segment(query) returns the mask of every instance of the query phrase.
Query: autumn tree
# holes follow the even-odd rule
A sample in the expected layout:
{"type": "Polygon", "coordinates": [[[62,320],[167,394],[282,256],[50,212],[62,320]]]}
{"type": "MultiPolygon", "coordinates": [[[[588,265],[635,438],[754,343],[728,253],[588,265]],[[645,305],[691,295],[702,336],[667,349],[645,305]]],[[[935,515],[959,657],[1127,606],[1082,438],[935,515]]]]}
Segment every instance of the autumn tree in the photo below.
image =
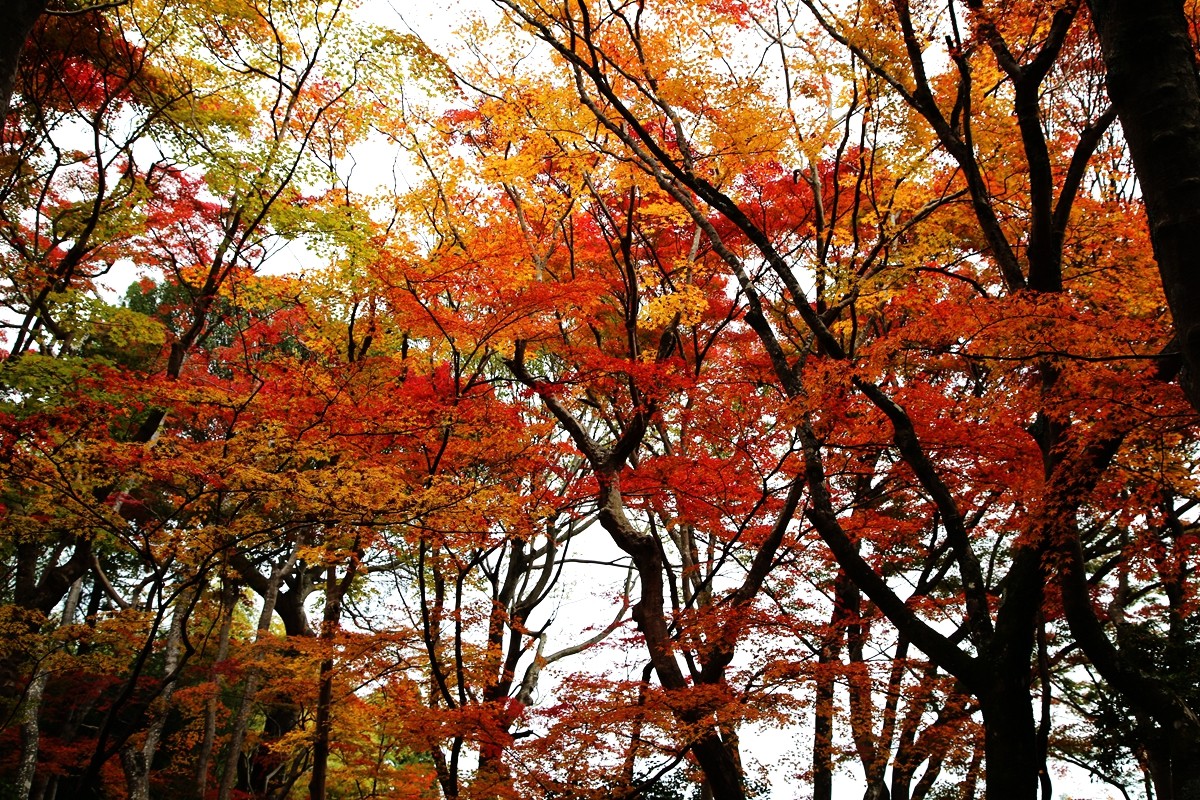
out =
{"type": "MultiPolygon", "coordinates": [[[[1098,284],[1084,263],[1114,274],[1143,275],[1147,259],[1109,257],[1091,247],[1087,234],[1099,209],[1079,194],[1113,115],[1079,66],[1088,42],[1074,5],[998,16],[979,4],[937,16],[918,14],[906,4],[840,13],[806,4],[820,28],[875,78],[872,113],[905,122],[898,134],[924,141],[952,167],[952,186],[965,191],[970,216],[956,215],[957,235],[913,263],[898,250],[888,254],[889,267],[915,274],[869,324],[854,282],[838,289],[845,301],[826,313],[804,286],[820,286],[819,268],[757,221],[739,178],[763,134],[788,121],[786,108],[741,129],[736,113],[720,113],[735,93],[706,94],[722,81],[679,76],[697,37],[675,36],[690,13],[712,28],[722,11],[576,4],[553,11],[514,2],[502,5],[558,55],[601,132],[687,211],[728,265],[746,298],[746,319],[761,341],[780,389],[803,410],[796,424],[810,504],[806,514],[853,582],[920,648],[978,698],[985,728],[988,792],[997,796],[1032,796],[1044,771],[1045,723],[1037,724],[1028,688],[1047,582],[1070,593],[1073,570],[1061,568],[1072,547],[1096,542],[1081,520],[1090,514],[1106,476],[1120,474],[1140,435],[1171,436],[1170,394],[1154,364],[1167,339],[1141,305],[1124,297],[1098,306],[1098,284]],[[857,416],[892,429],[893,442],[879,441],[908,473],[915,502],[928,504],[933,533],[943,528],[963,610],[958,635],[939,634],[889,583],[889,568],[866,556],[846,517],[835,469],[857,416]],[[974,418],[977,465],[1003,464],[1030,482],[988,492],[993,482],[951,457],[952,430],[967,420],[950,412],[973,398],[990,398],[989,412],[974,418]],[[1044,346],[1018,323],[1048,313],[1080,321],[1075,337],[1044,346]],[[1124,385],[1139,411],[1103,412],[1079,388],[1089,380],[1124,385]],[[1045,87],[1075,80],[1078,101],[1048,105],[1045,87]],[[916,309],[950,335],[926,340],[916,309]],[[961,309],[964,321],[990,320],[950,334],[957,324],[951,308],[961,309]],[[945,67],[935,67],[931,51],[947,40],[945,67]],[[910,344],[939,360],[919,368],[910,344]],[[1040,386],[1036,398],[1021,386],[1026,379],[1040,386]],[[1013,528],[991,516],[1003,507],[1013,528]],[[1081,343],[1112,344],[1081,353],[1081,343]],[[1121,332],[1109,341],[1095,331],[1121,332]]],[[[771,19],[739,6],[720,19],[735,28],[771,19]]],[[[771,106],[745,78],[736,110],[771,106]]],[[[780,7],[791,26],[799,14],[780,7]]]]}
{"type": "MultiPolygon", "coordinates": [[[[11,330],[4,366],[8,423],[7,518],[12,585],[8,610],[36,632],[70,591],[69,609],[82,611],[77,593],[85,580],[95,588],[86,610],[90,620],[109,602],[144,642],[104,708],[91,760],[76,766],[78,791],[98,791],[105,764],[120,750],[131,794],[147,796],[148,777],[179,675],[192,651],[186,622],[229,541],[200,546],[197,532],[227,521],[226,510],[208,485],[176,481],[201,469],[212,482],[230,469],[196,456],[217,430],[181,411],[203,397],[212,364],[207,357],[189,369],[188,358],[235,332],[223,294],[232,275],[257,269],[276,243],[304,237],[324,223],[319,194],[305,195],[299,184],[335,162],[365,129],[347,124],[355,112],[347,98],[374,59],[420,52],[411,39],[385,34],[370,38],[348,27],[342,4],[313,4],[287,10],[235,4],[222,8],[118,6],[102,14],[52,16],[35,33],[14,106],[22,124],[4,141],[10,157],[3,196],[6,324],[11,330]],[[162,277],[164,297],[137,310],[119,309],[96,297],[97,279],[128,259],[162,277]],[[162,646],[166,665],[152,680],[146,673],[162,646]]],[[[38,750],[39,695],[18,688],[35,649],[6,655],[13,703],[23,700],[26,763],[38,750]]],[[[375,98],[385,95],[388,72],[379,72],[375,98]]],[[[29,677],[34,690],[45,686],[36,665],[29,677]]],[[[24,792],[34,779],[27,769],[19,779],[24,792]]]]}
{"type": "Polygon", "coordinates": [[[1175,257],[1170,214],[1150,195],[1175,180],[1139,157],[1149,125],[1113,126],[1143,78],[1122,67],[1120,9],[1096,2],[1097,40],[1082,4],[876,3],[497,2],[499,19],[474,22],[444,61],[411,36],[366,25],[337,1],[140,3],[41,17],[30,29],[3,139],[0,214],[4,357],[0,367],[0,620],[5,628],[0,772],[20,796],[425,797],[447,798],[753,796],[765,774],[746,732],[759,725],[813,733],[793,778],[830,799],[838,770],[854,767],[867,798],[990,797],[1050,797],[1056,756],[1121,786],[1122,753],[1137,759],[1157,797],[1191,797],[1195,775],[1195,416],[1173,381],[1190,359],[1175,257]],[[104,285],[136,269],[140,277],[119,305],[104,285]],[[1129,164],[1146,175],[1145,215],[1129,164]],[[277,253],[303,267],[279,275],[277,253]]]}
{"type": "MultiPolygon", "coordinates": [[[[515,352],[508,365],[518,380],[535,391],[586,460],[602,491],[591,499],[623,548],[645,547],[633,559],[641,600],[635,608],[650,659],[647,676],[666,669],[666,693],[634,691],[638,708],[661,696],[681,729],[675,753],[696,752],[710,783],[738,792],[745,779],[737,741],[737,727],[780,701],[764,687],[789,672],[793,679],[809,674],[803,663],[786,667],[780,653],[804,648],[762,604],[785,602],[783,573],[798,568],[795,512],[801,489],[785,478],[799,449],[777,394],[765,390],[770,368],[755,350],[738,298],[715,265],[720,257],[701,228],[654,183],[603,158],[612,143],[588,141],[586,109],[570,108],[561,90],[538,76],[519,76],[483,95],[474,109],[452,112],[438,125],[452,144],[464,146],[491,193],[445,178],[427,213],[449,252],[475,258],[475,305],[462,305],[459,315],[505,331],[515,352]],[[736,651],[764,642],[772,679],[745,678],[736,651]],[[556,313],[530,325],[513,314],[543,297],[556,313]],[[491,263],[479,260],[498,251],[508,281],[492,284],[491,263]],[[486,249],[476,244],[478,218],[488,219],[486,249]],[[604,465],[601,452],[626,451],[622,461],[604,465]],[[689,693],[703,699],[699,709],[686,706],[689,693]],[[716,592],[727,581],[740,588],[716,592]],[[753,689],[738,693],[743,679],[753,689]],[[677,652],[684,664],[670,665],[677,652]]],[[[840,121],[826,131],[841,146],[831,163],[819,163],[809,181],[769,160],[748,171],[749,191],[756,192],[756,211],[778,235],[802,243],[814,216],[831,292],[835,260],[858,238],[870,238],[857,265],[865,293],[880,291],[885,252],[956,192],[952,189],[914,203],[923,152],[911,150],[909,165],[895,174],[864,145],[847,146],[840,121]]],[[[656,722],[630,709],[624,735],[630,739],[620,791],[636,791],[638,744],[656,722]]],[[[861,752],[874,781],[882,780],[892,741],[861,752]]],[[[884,731],[893,731],[904,670],[893,677],[884,731]]],[[[484,74],[463,76],[465,86],[479,86],[496,65],[483,64],[484,74]]],[[[868,681],[858,681],[858,701],[873,704],[868,681]]],[[[862,742],[875,735],[860,706],[862,742]]],[[[903,736],[914,737],[924,720],[917,714],[903,736]]],[[[461,174],[462,152],[453,152],[454,170],[434,174],[461,174]]],[[[780,138],[770,131],[756,140],[766,149],[780,138]]],[[[861,669],[861,636],[850,649],[861,669]]],[[[572,770],[576,784],[590,780],[581,767],[572,770]]],[[[615,719],[588,728],[621,729],[615,719]]]]}
{"type": "MultiPolygon", "coordinates": [[[[1193,236],[1198,205],[1193,186],[1200,159],[1194,121],[1200,110],[1200,81],[1196,73],[1194,25],[1182,4],[1160,3],[1135,9],[1130,4],[1099,2],[1089,5],[1106,66],[1106,85],[1129,145],[1143,199],[1153,247],[1176,332],[1176,345],[1182,357],[1181,383],[1194,408],[1200,406],[1197,384],[1197,288],[1193,236]]],[[[1149,677],[1137,663],[1146,642],[1122,641],[1119,629],[1115,643],[1091,605],[1082,597],[1084,566],[1077,557],[1071,561],[1072,601],[1067,607],[1074,632],[1106,681],[1119,690],[1140,718],[1153,720],[1152,761],[1156,790],[1161,797],[1193,797],[1200,789],[1200,778],[1194,771],[1200,734],[1196,727],[1195,701],[1170,688],[1170,677],[1149,677]]],[[[1169,648],[1188,648],[1182,631],[1190,615],[1173,601],[1168,630],[1169,648]]],[[[1173,595],[1182,600],[1181,572],[1168,579],[1173,595]]],[[[1172,500],[1165,512],[1178,531],[1179,518],[1172,500]]]]}

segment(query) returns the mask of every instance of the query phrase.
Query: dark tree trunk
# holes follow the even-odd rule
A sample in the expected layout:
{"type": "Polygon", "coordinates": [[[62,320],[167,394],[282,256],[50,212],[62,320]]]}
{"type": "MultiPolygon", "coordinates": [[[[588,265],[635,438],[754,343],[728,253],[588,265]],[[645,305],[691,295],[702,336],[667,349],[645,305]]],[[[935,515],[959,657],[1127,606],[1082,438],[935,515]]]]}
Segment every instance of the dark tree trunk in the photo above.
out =
{"type": "Polygon", "coordinates": [[[1194,737],[1179,729],[1171,730],[1155,725],[1152,730],[1148,724],[1147,729],[1140,732],[1144,768],[1148,770],[1148,779],[1152,784],[1155,800],[1200,800],[1200,746],[1194,737]]]}
{"type": "Polygon", "coordinates": [[[1038,776],[1042,763],[1037,744],[1036,728],[1033,724],[1033,706],[1027,683],[1028,673],[1004,674],[997,670],[988,690],[979,693],[985,738],[985,785],[987,800],[1017,800],[1022,799],[1033,800],[1038,796],[1039,786],[1038,776]]]}
{"type": "MultiPolygon", "coordinates": [[[[664,591],[665,567],[660,543],[652,537],[642,534],[632,526],[624,510],[618,471],[610,467],[597,474],[599,486],[599,522],[619,547],[631,556],[639,577],[641,592],[640,601],[633,607],[632,617],[642,635],[655,672],[667,693],[685,694],[690,688],[678,664],[667,620],[664,591]]],[[[681,708],[675,712],[682,721],[697,732],[689,748],[703,774],[714,800],[746,800],[741,767],[730,743],[722,739],[712,714],[701,709],[681,708]]]]}
{"type": "Polygon", "coordinates": [[[1195,56],[1182,1],[1175,0],[1089,0],[1107,71],[1108,90],[1129,146],[1147,212],[1154,251],[1183,356],[1181,383],[1192,405],[1200,411],[1200,84],[1197,79],[1195,56]]]}
{"type": "MultiPolygon", "coordinates": [[[[331,655],[322,660],[320,665],[318,698],[315,723],[315,738],[313,746],[313,764],[309,787],[310,800],[325,800],[326,796],[330,732],[332,723],[333,677],[334,663],[331,655]]],[[[328,570],[327,593],[321,638],[330,641],[335,634],[340,618],[340,598],[336,594],[338,584],[333,566],[328,570]]]]}
{"type": "Polygon", "coordinates": [[[832,748],[833,732],[834,678],[828,667],[834,659],[829,646],[823,646],[820,654],[818,670],[816,678],[814,711],[815,723],[813,750],[813,800],[832,800],[833,794],[832,786],[833,764],[832,748]]]}
{"type": "MultiPolygon", "coordinates": [[[[1089,0],[1107,71],[1108,91],[1125,133],[1144,200],[1154,250],[1182,356],[1181,385],[1193,407],[1200,411],[1200,86],[1195,51],[1183,3],[1178,0],[1089,0]]],[[[1156,721],[1161,731],[1150,755],[1155,788],[1162,800],[1200,800],[1200,726],[1184,700],[1168,689],[1164,693],[1153,676],[1141,676],[1108,641],[1086,605],[1080,573],[1068,595],[1071,627],[1087,655],[1131,707],[1156,721]]]]}
{"type": "MultiPolygon", "coordinates": [[[[325,605],[319,638],[329,643],[330,651],[320,664],[318,700],[314,724],[313,763],[309,789],[310,800],[324,800],[327,796],[327,781],[334,707],[333,688],[335,666],[332,643],[338,634],[344,600],[357,573],[357,555],[347,566],[345,574],[339,581],[335,565],[329,565],[326,576],[325,605]]],[[[357,539],[354,546],[357,551],[358,543],[357,539]]]]}
{"type": "Polygon", "coordinates": [[[0,134],[10,109],[11,97],[14,87],[21,53],[34,25],[45,9],[48,0],[7,0],[5,11],[0,14],[0,134]]]}
{"type": "Polygon", "coordinates": [[[1200,800],[1200,746],[1194,738],[1183,736],[1171,736],[1172,762],[1172,791],[1174,800],[1200,800]]]}
{"type": "Polygon", "coordinates": [[[840,569],[835,584],[834,609],[830,620],[828,632],[818,655],[818,669],[815,681],[813,762],[813,800],[833,800],[833,732],[835,680],[834,665],[840,662],[840,653],[843,634],[839,626],[844,616],[841,593],[847,580],[840,569]]]}

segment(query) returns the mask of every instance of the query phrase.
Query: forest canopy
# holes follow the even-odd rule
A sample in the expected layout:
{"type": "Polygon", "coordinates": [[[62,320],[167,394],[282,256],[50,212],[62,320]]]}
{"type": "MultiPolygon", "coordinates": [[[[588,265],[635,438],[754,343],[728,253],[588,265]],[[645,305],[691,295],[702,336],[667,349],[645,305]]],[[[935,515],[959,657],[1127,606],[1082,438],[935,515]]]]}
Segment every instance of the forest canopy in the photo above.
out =
{"type": "Polygon", "coordinates": [[[1050,800],[1080,787],[1123,799],[1200,800],[1200,634],[1196,571],[1200,508],[1200,97],[1193,2],[914,0],[492,0],[428,12],[446,26],[435,38],[403,22],[413,9],[347,0],[15,0],[0,23],[0,359],[0,797],[25,798],[726,800],[808,798],[1050,800]]]}

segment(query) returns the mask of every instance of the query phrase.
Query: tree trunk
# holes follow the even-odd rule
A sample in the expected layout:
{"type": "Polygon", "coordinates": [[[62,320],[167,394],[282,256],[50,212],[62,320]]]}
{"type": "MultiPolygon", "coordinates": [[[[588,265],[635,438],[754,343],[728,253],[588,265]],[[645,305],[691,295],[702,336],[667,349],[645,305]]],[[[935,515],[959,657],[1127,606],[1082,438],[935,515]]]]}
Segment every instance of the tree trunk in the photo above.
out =
{"type": "MultiPolygon", "coordinates": [[[[834,704],[834,677],[830,667],[836,660],[835,644],[827,641],[822,647],[818,657],[818,669],[815,681],[813,762],[813,800],[832,800],[832,785],[833,763],[832,751],[834,704]]],[[[831,636],[837,636],[831,630],[831,636]]]]}
{"type": "Polygon", "coordinates": [[[2,134],[11,104],[11,96],[14,89],[21,54],[34,25],[43,12],[47,4],[46,0],[8,0],[6,13],[0,16],[0,134],[2,134]]]}
{"type": "MultiPolygon", "coordinates": [[[[206,796],[209,768],[216,735],[217,721],[217,713],[219,702],[218,695],[225,687],[224,677],[216,676],[216,690],[206,702],[205,729],[200,751],[197,758],[196,775],[197,783],[195,797],[199,800],[203,800],[206,796]]],[[[220,610],[221,616],[221,624],[217,651],[214,658],[214,664],[219,664],[227,658],[230,644],[233,619],[238,593],[235,584],[228,582],[223,587],[220,610]]]]}
{"type": "MultiPolygon", "coordinates": [[[[301,719],[300,704],[286,694],[276,693],[269,698],[255,699],[262,707],[263,720],[262,733],[257,746],[246,761],[239,761],[235,789],[247,793],[261,792],[270,797],[269,784],[279,775],[282,762],[276,743],[299,726],[301,719]]],[[[259,566],[243,554],[233,553],[229,562],[243,582],[265,601],[268,596],[273,596],[273,612],[282,621],[286,637],[290,643],[294,637],[311,637],[317,634],[309,625],[305,601],[314,589],[307,568],[293,572],[292,566],[286,570],[281,583],[273,589],[272,577],[263,577],[259,572],[259,566]],[[288,591],[282,591],[284,581],[289,585],[288,591]]],[[[299,653],[288,645],[279,655],[285,658],[299,657],[299,653]]],[[[311,536],[303,535],[302,542],[311,543],[311,536]]],[[[288,777],[280,785],[289,784],[288,777]]],[[[260,684],[255,690],[255,694],[262,688],[260,684]]]]}
{"type": "Polygon", "coordinates": [[[965,776],[961,785],[960,800],[975,800],[979,769],[983,756],[983,748],[978,740],[972,752],[972,757],[965,776]]]}
{"type": "MultiPolygon", "coordinates": [[[[257,691],[261,688],[263,678],[261,670],[251,665],[245,682],[230,738],[218,796],[218,800],[230,800],[237,780],[242,747],[257,691]]],[[[280,585],[285,575],[296,562],[300,545],[297,541],[293,546],[290,555],[284,561],[274,568],[268,582],[256,631],[255,644],[267,637],[280,585]]]]}
{"type": "Polygon", "coordinates": [[[1168,742],[1170,761],[1170,795],[1159,792],[1159,800],[1200,800],[1200,746],[1192,736],[1176,735],[1178,731],[1168,732],[1168,742]]]}
{"type": "Polygon", "coordinates": [[[39,718],[41,704],[49,673],[39,666],[26,692],[25,705],[21,727],[21,740],[22,750],[17,783],[17,796],[21,798],[29,798],[34,782],[40,741],[39,718]]]}
{"type": "Polygon", "coordinates": [[[147,728],[145,738],[140,745],[128,740],[121,749],[121,759],[126,771],[126,780],[129,800],[150,800],[150,772],[168,717],[172,695],[178,682],[174,675],[178,667],[182,650],[183,628],[187,616],[196,598],[198,590],[194,588],[181,592],[176,598],[165,651],[164,678],[167,683],[153,705],[153,718],[147,728]]]}
{"type": "Polygon", "coordinates": [[[313,764],[309,786],[310,800],[325,800],[331,727],[332,727],[333,679],[334,666],[332,644],[340,622],[342,600],[354,573],[354,566],[350,566],[344,580],[338,581],[335,566],[331,564],[327,569],[325,606],[319,638],[329,645],[330,650],[320,663],[318,696],[314,726],[313,764]]]}
{"type": "Polygon", "coordinates": [[[1028,674],[1005,674],[1000,669],[993,673],[991,687],[979,693],[985,738],[985,788],[987,800],[1036,800],[1040,786],[1038,775],[1041,764],[1033,718],[1032,699],[1026,685],[1028,674]]]}
{"type": "MultiPolygon", "coordinates": [[[[641,599],[633,608],[632,617],[641,633],[659,681],[668,693],[686,693],[690,688],[677,662],[665,613],[664,568],[660,543],[634,529],[624,511],[618,474],[597,475],[600,484],[599,521],[620,548],[632,556],[641,586],[641,599]]],[[[691,744],[691,751],[702,771],[715,800],[745,800],[746,795],[740,766],[731,749],[719,734],[711,714],[700,709],[684,708],[675,712],[683,723],[700,730],[691,744]]]]}
{"type": "Polygon", "coordinates": [[[1146,209],[1154,251],[1183,357],[1182,385],[1192,405],[1200,411],[1200,84],[1197,79],[1195,56],[1183,3],[1177,0],[1090,0],[1093,21],[1099,35],[1111,100],[1124,129],[1146,209]]]}
{"type": "MultiPolygon", "coordinates": [[[[37,760],[40,743],[40,732],[39,719],[41,704],[49,674],[39,662],[26,694],[21,727],[21,738],[22,750],[17,783],[17,797],[27,798],[32,796],[37,768],[37,760]]],[[[61,625],[69,625],[73,623],[82,593],[82,578],[78,578],[72,583],[64,608],[61,625]]]]}

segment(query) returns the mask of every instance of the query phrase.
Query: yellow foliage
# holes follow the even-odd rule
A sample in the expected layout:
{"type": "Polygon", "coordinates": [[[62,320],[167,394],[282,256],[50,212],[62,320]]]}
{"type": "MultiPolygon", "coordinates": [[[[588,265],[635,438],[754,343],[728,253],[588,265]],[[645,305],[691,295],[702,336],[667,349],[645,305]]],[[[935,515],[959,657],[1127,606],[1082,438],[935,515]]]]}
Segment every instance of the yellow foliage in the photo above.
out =
{"type": "Polygon", "coordinates": [[[701,320],[708,307],[708,301],[703,292],[696,286],[686,285],[670,293],[653,297],[642,305],[640,311],[640,319],[648,326],[654,328],[664,327],[676,323],[686,326],[694,325],[701,320]]]}

